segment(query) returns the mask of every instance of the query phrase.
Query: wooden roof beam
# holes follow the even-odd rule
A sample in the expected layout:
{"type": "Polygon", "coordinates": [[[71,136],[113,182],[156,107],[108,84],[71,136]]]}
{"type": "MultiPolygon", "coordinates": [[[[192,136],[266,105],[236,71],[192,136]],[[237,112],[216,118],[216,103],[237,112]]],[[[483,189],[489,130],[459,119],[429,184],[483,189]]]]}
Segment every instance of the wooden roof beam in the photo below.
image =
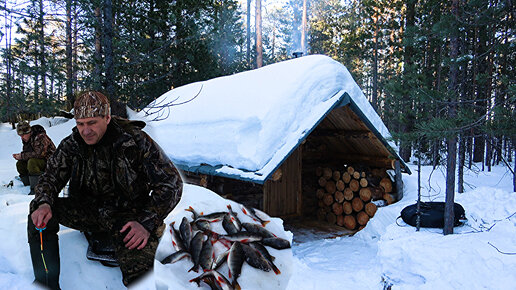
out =
{"type": "Polygon", "coordinates": [[[370,139],[375,138],[374,134],[370,131],[366,130],[353,130],[331,129],[319,129],[321,130],[316,130],[312,132],[310,136],[317,137],[330,137],[345,138],[366,139],[370,139]]]}
{"type": "Polygon", "coordinates": [[[394,169],[394,159],[391,159],[385,156],[375,156],[359,155],[355,155],[336,153],[333,152],[329,154],[326,152],[305,152],[303,155],[303,159],[308,162],[325,163],[358,164],[362,164],[371,166],[376,167],[386,168],[390,168],[394,169]]]}

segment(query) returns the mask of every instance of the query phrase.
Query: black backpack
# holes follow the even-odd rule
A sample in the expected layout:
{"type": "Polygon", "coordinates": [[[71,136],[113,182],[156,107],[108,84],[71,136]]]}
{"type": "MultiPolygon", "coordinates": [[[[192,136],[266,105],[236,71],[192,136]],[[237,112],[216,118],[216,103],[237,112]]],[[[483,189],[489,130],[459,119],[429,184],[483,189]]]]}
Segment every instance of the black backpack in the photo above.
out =
{"type": "MultiPolygon", "coordinates": [[[[444,228],[444,202],[421,202],[420,207],[420,227],[433,228],[444,228]]],[[[404,208],[401,212],[401,217],[405,223],[415,227],[417,220],[417,204],[413,204],[404,208]]],[[[462,220],[466,219],[465,215],[465,211],[463,207],[458,203],[454,203],[454,226],[459,226],[463,224],[462,220]]]]}

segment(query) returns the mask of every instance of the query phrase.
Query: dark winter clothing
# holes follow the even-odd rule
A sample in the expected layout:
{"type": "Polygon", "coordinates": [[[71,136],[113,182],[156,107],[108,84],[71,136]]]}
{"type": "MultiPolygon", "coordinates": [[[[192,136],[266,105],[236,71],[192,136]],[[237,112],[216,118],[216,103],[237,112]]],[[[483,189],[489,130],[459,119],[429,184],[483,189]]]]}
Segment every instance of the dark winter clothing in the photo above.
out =
{"type": "MultiPolygon", "coordinates": [[[[163,220],[177,204],[182,194],[182,180],[176,168],[159,147],[142,129],[146,123],[139,121],[130,121],[113,116],[101,141],[94,145],[87,145],[75,127],[72,133],[61,142],[53,156],[48,160],[47,167],[35,189],[36,195],[30,206],[31,213],[44,203],[51,205],[53,216],[49,223],[59,223],[83,231],[109,231],[113,235],[116,245],[116,252],[124,279],[125,285],[152,268],[155,251],[163,229],[163,220]],[[125,223],[132,220],[138,222],[148,230],[151,235],[147,245],[141,250],[128,250],[122,241],[125,235],[118,232],[125,223]],[[58,198],[58,194],[69,181],[68,198],[58,198]]],[[[29,243],[34,242],[37,231],[33,231],[28,227],[29,243]]],[[[45,230],[43,234],[49,238],[57,234],[57,230],[45,230]]],[[[28,224],[32,225],[30,215],[28,224]]]]}
{"type": "Polygon", "coordinates": [[[31,136],[29,142],[23,142],[23,149],[21,153],[21,160],[27,161],[33,158],[48,160],[49,157],[55,152],[56,148],[54,144],[51,140],[46,133],[45,129],[40,125],[35,125],[31,127],[31,136]]]}
{"type": "Polygon", "coordinates": [[[18,160],[16,164],[17,170],[24,185],[30,185],[30,194],[34,194],[34,189],[39,179],[39,177],[45,169],[47,159],[55,152],[56,148],[51,139],[47,136],[44,128],[40,125],[35,125],[31,127],[28,122],[23,122],[17,125],[17,133],[20,135],[30,134],[30,138],[27,142],[23,141],[23,150],[20,154],[22,160],[18,160]]]}
{"type": "Polygon", "coordinates": [[[35,175],[40,175],[44,171],[48,158],[55,152],[56,148],[54,144],[47,134],[44,128],[39,125],[34,125],[29,132],[31,133],[29,141],[23,143],[23,149],[21,153],[21,160],[18,160],[16,166],[20,176],[35,175]]]}

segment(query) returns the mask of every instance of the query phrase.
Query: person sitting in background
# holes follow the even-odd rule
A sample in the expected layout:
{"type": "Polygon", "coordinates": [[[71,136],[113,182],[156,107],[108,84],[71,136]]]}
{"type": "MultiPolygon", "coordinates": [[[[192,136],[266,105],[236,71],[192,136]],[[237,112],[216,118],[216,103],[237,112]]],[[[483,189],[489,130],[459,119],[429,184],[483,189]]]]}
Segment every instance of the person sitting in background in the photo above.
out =
{"type": "Polygon", "coordinates": [[[23,121],[18,123],[16,128],[17,134],[21,137],[23,145],[22,152],[13,154],[13,158],[17,160],[16,166],[21,180],[25,186],[30,185],[30,194],[34,195],[34,189],[38,181],[46,166],[46,163],[49,157],[55,152],[56,148],[52,140],[48,136],[44,128],[40,125],[35,125],[31,127],[27,121],[23,121]]]}

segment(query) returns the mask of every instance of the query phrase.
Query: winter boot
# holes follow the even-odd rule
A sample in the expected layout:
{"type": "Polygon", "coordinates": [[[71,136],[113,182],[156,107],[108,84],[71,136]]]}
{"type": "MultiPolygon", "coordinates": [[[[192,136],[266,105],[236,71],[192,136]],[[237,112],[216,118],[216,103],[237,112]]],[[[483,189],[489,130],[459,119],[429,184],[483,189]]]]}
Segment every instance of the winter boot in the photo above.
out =
{"type": "Polygon", "coordinates": [[[52,239],[43,239],[43,251],[41,251],[41,240],[37,240],[29,241],[30,252],[35,279],[34,283],[41,286],[54,290],[55,289],[60,289],[59,282],[60,269],[59,246],[57,237],[52,239]]]}
{"type": "Polygon", "coordinates": [[[20,179],[24,185],[25,186],[29,186],[30,184],[29,176],[27,175],[19,175],[20,179]]]}
{"type": "Polygon", "coordinates": [[[29,175],[28,177],[30,181],[30,191],[29,195],[33,195],[35,194],[34,189],[37,184],[39,180],[40,175],[29,175]]]}

